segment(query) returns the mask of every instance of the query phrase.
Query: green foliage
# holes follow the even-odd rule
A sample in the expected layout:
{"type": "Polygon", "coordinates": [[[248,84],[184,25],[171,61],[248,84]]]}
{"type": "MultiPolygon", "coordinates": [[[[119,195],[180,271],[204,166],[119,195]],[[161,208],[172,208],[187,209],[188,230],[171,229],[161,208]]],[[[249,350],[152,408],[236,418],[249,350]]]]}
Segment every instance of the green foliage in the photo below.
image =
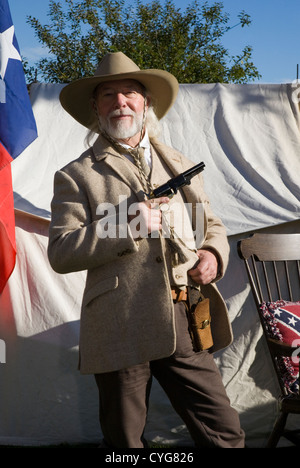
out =
{"type": "MultiPolygon", "coordinates": [[[[64,0],[60,1],[50,0],[48,15],[51,23],[43,25],[36,18],[29,16],[27,21],[33,27],[40,42],[49,49],[49,55],[36,64],[38,75],[45,81],[66,83],[82,77],[93,75],[96,65],[107,52],[121,51],[131,58],[141,68],[157,68],[164,69],[174,74],[180,83],[203,83],[224,82],[243,83],[255,80],[261,76],[251,60],[252,48],[247,45],[238,56],[231,56],[228,50],[223,47],[221,39],[232,27],[244,27],[250,25],[250,17],[243,10],[238,16],[238,23],[229,27],[229,16],[223,10],[223,2],[216,2],[209,6],[208,2],[192,1],[184,11],[175,7],[173,0],[165,0],[164,4],[157,0],[147,3],[140,0],[132,0],[132,4],[125,0],[64,0]]],[[[32,76],[32,68],[26,68],[27,78],[32,76]]]]}

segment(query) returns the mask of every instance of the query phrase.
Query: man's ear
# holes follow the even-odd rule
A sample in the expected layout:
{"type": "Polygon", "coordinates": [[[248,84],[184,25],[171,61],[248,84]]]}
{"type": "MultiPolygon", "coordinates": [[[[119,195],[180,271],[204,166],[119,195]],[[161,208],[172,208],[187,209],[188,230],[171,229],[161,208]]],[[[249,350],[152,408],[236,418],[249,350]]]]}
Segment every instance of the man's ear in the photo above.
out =
{"type": "Polygon", "coordinates": [[[97,113],[97,106],[95,98],[91,98],[90,101],[90,103],[94,111],[97,113]]]}
{"type": "Polygon", "coordinates": [[[150,106],[151,100],[150,96],[145,96],[144,101],[144,109],[147,110],[148,110],[149,106],[150,106]]]}
{"type": "Polygon", "coordinates": [[[96,99],[95,98],[91,98],[90,102],[91,106],[97,117],[98,119],[99,115],[96,99]]]}

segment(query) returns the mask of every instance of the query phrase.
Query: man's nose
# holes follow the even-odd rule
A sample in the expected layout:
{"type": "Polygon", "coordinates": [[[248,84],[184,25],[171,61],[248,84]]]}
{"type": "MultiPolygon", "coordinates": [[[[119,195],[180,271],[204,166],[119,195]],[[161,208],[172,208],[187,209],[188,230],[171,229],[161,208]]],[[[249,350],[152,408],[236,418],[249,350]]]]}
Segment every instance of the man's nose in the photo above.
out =
{"type": "Polygon", "coordinates": [[[124,94],[120,93],[116,93],[115,96],[115,105],[118,107],[124,107],[122,106],[126,105],[126,96],[125,98],[124,94]]]}

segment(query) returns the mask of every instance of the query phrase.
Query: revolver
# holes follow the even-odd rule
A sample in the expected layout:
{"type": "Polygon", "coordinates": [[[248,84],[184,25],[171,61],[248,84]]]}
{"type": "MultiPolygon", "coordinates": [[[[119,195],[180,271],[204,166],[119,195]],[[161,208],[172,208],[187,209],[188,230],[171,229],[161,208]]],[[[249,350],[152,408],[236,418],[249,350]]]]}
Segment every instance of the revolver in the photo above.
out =
{"type": "Polygon", "coordinates": [[[178,189],[187,185],[191,184],[191,179],[199,173],[203,171],[205,164],[201,162],[186,171],[171,179],[165,183],[158,187],[152,190],[147,196],[149,199],[158,198],[164,196],[173,197],[177,193],[178,189]]]}

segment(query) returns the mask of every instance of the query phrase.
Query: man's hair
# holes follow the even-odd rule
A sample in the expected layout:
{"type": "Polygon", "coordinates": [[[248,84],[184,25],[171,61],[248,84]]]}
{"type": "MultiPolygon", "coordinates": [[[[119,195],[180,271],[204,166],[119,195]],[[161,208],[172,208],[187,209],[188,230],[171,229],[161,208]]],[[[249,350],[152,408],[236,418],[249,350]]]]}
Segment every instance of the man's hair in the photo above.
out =
{"type": "Polygon", "coordinates": [[[151,104],[148,109],[145,124],[145,126],[148,132],[149,138],[154,137],[158,137],[160,136],[161,128],[159,121],[155,113],[154,106],[151,104]]]}

